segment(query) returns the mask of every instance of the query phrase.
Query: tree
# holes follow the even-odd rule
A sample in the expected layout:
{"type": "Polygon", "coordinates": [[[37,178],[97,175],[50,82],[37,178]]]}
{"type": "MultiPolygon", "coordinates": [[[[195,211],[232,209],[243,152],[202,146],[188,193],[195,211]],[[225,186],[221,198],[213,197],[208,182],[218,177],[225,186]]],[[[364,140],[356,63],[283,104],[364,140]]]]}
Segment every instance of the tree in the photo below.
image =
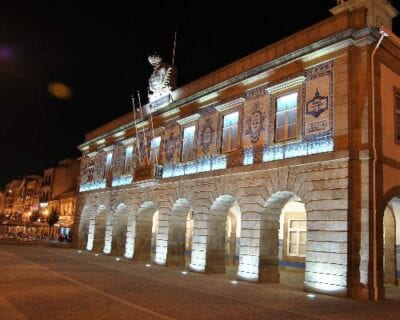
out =
{"type": "Polygon", "coordinates": [[[51,227],[56,223],[58,222],[59,218],[59,213],[57,209],[53,208],[52,208],[50,213],[47,218],[47,222],[51,227]]]}
{"type": "Polygon", "coordinates": [[[30,222],[37,222],[40,217],[40,212],[38,211],[33,211],[30,216],[29,218],[30,222]]]}

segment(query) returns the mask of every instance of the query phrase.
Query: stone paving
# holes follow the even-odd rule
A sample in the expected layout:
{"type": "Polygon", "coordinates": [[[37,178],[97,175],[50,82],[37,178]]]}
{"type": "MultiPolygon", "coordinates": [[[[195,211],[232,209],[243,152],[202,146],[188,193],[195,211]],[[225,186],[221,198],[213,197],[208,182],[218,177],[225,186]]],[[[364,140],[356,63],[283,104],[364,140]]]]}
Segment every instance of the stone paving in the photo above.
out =
{"type": "Polygon", "coordinates": [[[116,257],[101,255],[96,256],[92,253],[65,248],[21,245],[0,244],[0,320],[51,319],[232,319],[399,319],[400,309],[400,288],[390,288],[387,295],[388,299],[379,303],[365,302],[319,295],[311,298],[298,287],[285,284],[254,284],[243,282],[231,283],[232,277],[228,275],[207,275],[190,272],[182,273],[182,269],[170,267],[148,266],[142,262],[129,261],[121,258],[118,262],[116,257]]]}

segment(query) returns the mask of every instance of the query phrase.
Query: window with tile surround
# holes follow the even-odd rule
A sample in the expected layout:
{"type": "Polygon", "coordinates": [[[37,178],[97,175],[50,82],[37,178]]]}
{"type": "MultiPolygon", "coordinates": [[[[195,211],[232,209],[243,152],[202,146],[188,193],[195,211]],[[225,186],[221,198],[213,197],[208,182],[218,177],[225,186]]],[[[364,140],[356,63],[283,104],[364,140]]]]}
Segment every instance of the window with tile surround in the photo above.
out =
{"type": "Polygon", "coordinates": [[[112,152],[108,152],[106,158],[105,175],[106,180],[107,179],[111,178],[112,172],[112,158],[113,154],[112,152]]]}
{"type": "Polygon", "coordinates": [[[184,162],[192,160],[195,158],[195,142],[196,126],[194,125],[190,125],[192,126],[188,126],[183,129],[182,146],[182,157],[181,155],[182,162],[184,162]]]}
{"type": "Polygon", "coordinates": [[[125,150],[125,157],[123,175],[132,174],[132,164],[133,146],[131,145],[129,146],[127,146],[125,150]]]}
{"type": "Polygon", "coordinates": [[[237,149],[239,145],[239,130],[238,126],[239,120],[239,112],[235,111],[224,115],[223,118],[222,131],[221,148],[221,152],[224,153],[232,151],[237,149]]]}
{"type": "Polygon", "coordinates": [[[275,125],[275,142],[280,142],[289,140],[297,138],[297,125],[298,103],[298,92],[294,92],[277,97],[275,101],[276,108],[275,125]]]}
{"type": "Polygon", "coordinates": [[[161,136],[157,136],[159,137],[154,137],[151,141],[150,159],[150,163],[157,163],[159,162],[160,152],[161,136]]]}

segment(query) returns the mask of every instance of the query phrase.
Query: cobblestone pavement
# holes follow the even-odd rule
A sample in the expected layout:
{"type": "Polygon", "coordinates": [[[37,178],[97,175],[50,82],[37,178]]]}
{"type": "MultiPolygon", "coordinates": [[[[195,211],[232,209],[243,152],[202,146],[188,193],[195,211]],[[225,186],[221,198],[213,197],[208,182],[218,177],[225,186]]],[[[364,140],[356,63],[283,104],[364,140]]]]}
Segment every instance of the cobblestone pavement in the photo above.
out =
{"type": "Polygon", "coordinates": [[[365,302],[319,295],[311,298],[298,287],[279,284],[254,284],[243,282],[231,283],[232,278],[227,275],[206,275],[189,272],[185,275],[180,268],[149,266],[142,262],[129,261],[110,256],[98,255],[66,248],[2,244],[0,248],[0,320],[47,319],[97,319],[281,319],[400,319],[400,288],[392,288],[388,290],[388,299],[379,303],[365,302]]]}

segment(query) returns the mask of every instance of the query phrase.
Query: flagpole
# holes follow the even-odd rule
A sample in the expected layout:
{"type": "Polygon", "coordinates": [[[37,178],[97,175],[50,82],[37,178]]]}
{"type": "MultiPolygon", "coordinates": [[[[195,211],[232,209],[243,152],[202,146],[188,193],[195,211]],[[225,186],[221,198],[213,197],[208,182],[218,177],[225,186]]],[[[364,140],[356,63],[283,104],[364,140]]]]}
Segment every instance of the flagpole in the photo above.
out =
{"type": "MultiPolygon", "coordinates": [[[[142,127],[143,140],[145,148],[145,155],[144,159],[146,163],[146,158],[148,157],[147,142],[147,141],[144,129],[144,124],[142,127]]],[[[142,121],[144,121],[143,111],[142,108],[140,95],[140,91],[137,91],[139,106],[141,117],[142,121]]]]}
{"type": "Polygon", "coordinates": [[[172,66],[174,66],[175,57],[176,47],[177,30],[178,29],[175,29],[174,38],[173,47],[172,62],[172,66]]]}
{"type": "MultiPolygon", "coordinates": [[[[152,140],[156,139],[155,138],[154,127],[153,123],[152,110],[152,106],[153,105],[149,104],[150,114],[150,119],[152,134],[152,140]]],[[[158,166],[158,156],[156,151],[155,154],[155,162],[158,166]]]]}
{"type": "Polygon", "coordinates": [[[140,147],[138,144],[138,138],[139,138],[136,126],[137,123],[136,118],[136,112],[134,96],[133,93],[131,96],[132,100],[133,112],[134,120],[134,124],[136,132],[136,145],[137,153],[139,157],[139,165],[141,165],[140,147]]]}

